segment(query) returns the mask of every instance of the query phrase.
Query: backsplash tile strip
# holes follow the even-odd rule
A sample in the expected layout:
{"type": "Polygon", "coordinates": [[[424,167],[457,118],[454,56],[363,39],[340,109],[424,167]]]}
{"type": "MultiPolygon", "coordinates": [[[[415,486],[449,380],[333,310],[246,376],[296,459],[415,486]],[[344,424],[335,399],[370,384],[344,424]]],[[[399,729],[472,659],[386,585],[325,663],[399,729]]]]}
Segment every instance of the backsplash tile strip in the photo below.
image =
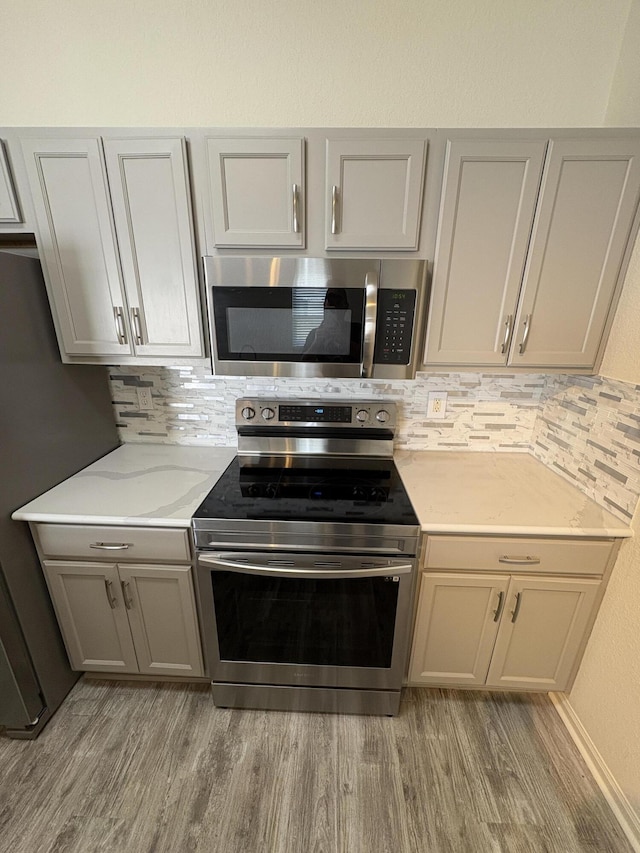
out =
{"type": "Polygon", "coordinates": [[[540,402],[540,413],[533,430],[531,448],[533,455],[617,517],[627,523],[632,517],[640,496],[640,454],[634,454],[640,440],[640,431],[635,426],[636,418],[640,418],[640,391],[636,385],[600,376],[578,376],[560,374],[547,384],[548,393],[540,402]]]}
{"type": "Polygon", "coordinates": [[[414,381],[222,377],[212,375],[202,368],[162,367],[108,368],[116,421],[122,442],[158,442],[191,445],[236,446],[235,402],[238,397],[267,396],[275,398],[388,399],[397,402],[399,415],[396,443],[397,449],[422,450],[531,453],[552,470],[625,522],[632,517],[640,495],[640,386],[599,376],[577,376],[566,374],[419,373],[414,381]],[[444,420],[433,421],[426,416],[428,393],[435,390],[448,391],[448,403],[444,420]],[[136,392],[139,387],[150,387],[154,409],[140,411],[136,392]]]}

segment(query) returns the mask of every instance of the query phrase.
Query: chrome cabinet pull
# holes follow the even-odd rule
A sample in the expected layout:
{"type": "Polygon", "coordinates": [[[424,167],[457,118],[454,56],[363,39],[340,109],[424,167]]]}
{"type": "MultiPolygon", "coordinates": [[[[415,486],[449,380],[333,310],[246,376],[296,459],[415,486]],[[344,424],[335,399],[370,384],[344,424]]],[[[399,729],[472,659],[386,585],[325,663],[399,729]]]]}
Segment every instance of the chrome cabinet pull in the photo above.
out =
{"type": "Polygon", "coordinates": [[[501,563],[523,565],[533,565],[540,564],[541,558],[533,556],[516,556],[512,557],[506,556],[502,556],[497,560],[501,563]]]}
{"type": "Polygon", "coordinates": [[[117,306],[113,308],[117,335],[118,343],[122,345],[127,345],[126,328],[124,322],[124,316],[122,307],[117,306]]]}
{"type": "Polygon", "coordinates": [[[128,592],[129,582],[121,580],[121,587],[125,606],[127,610],[131,610],[133,605],[132,599],[128,592]]]}
{"type": "Polygon", "coordinates": [[[526,347],[530,331],[532,315],[527,313],[524,318],[523,325],[524,323],[524,332],[522,340],[519,345],[519,353],[522,354],[525,352],[526,347]]]}
{"type": "Polygon", "coordinates": [[[294,183],[292,186],[292,197],[293,233],[300,233],[299,214],[299,189],[298,185],[294,183]]]}
{"type": "Polygon", "coordinates": [[[506,318],[505,323],[505,334],[503,342],[501,346],[501,353],[505,354],[508,350],[509,340],[511,335],[513,315],[509,314],[506,318]]]}
{"type": "Polygon", "coordinates": [[[109,604],[111,609],[115,609],[117,604],[117,599],[113,596],[112,589],[112,581],[106,578],[104,580],[106,593],[109,604]]]}
{"type": "Polygon", "coordinates": [[[519,612],[521,604],[522,596],[521,591],[516,594],[516,601],[514,609],[512,612],[512,620],[511,618],[512,624],[516,622],[519,612]]]}
{"type": "Polygon", "coordinates": [[[142,333],[142,328],[141,324],[140,311],[138,307],[132,307],[131,310],[132,319],[134,331],[134,338],[136,344],[141,345],[144,343],[142,333]]]}
{"type": "Polygon", "coordinates": [[[332,208],[331,229],[331,233],[335,235],[338,233],[337,218],[338,196],[338,188],[335,184],[332,187],[332,208]]]}
{"type": "Polygon", "coordinates": [[[125,550],[132,546],[130,543],[116,543],[96,542],[89,545],[90,548],[94,549],[111,551],[116,550],[125,550]]]}
{"type": "Polygon", "coordinates": [[[363,359],[361,367],[361,376],[364,378],[370,377],[373,371],[373,363],[375,344],[375,332],[377,308],[378,276],[372,272],[365,275],[365,300],[366,298],[363,346],[363,359]]]}
{"type": "Polygon", "coordinates": [[[498,594],[498,603],[497,607],[494,612],[494,622],[498,622],[500,618],[503,609],[504,603],[504,592],[500,591],[498,594]]]}

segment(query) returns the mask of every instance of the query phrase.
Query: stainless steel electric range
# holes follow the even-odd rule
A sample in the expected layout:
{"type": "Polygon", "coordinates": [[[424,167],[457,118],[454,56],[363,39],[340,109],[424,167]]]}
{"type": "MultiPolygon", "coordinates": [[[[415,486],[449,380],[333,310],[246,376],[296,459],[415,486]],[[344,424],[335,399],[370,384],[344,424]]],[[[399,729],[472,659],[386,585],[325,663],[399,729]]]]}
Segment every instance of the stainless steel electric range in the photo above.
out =
{"type": "Polygon", "coordinates": [[[197,554],[197,586],[206,654],[213,683],[213,697],[217,706],[354,713],[397,714],[409,638],[412,593],[420,526],[392,458],[397,409],[393,403],[241,399],[236,404],[238,454],[196,512],[192,521],[197,554]]]}

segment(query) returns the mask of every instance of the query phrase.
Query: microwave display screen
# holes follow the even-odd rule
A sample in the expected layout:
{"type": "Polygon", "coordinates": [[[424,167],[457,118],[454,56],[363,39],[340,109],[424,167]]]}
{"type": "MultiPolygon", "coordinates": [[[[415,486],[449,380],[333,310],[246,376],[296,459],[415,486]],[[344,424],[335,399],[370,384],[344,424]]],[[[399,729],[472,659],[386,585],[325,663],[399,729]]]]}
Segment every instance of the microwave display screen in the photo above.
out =
{"type": "Polygon", "coordinates": [[[214,318],[219,358],[235,360],[357,363],[362,360],[364,290],[360,288],[216,287],[214,294],[214,318]]]}

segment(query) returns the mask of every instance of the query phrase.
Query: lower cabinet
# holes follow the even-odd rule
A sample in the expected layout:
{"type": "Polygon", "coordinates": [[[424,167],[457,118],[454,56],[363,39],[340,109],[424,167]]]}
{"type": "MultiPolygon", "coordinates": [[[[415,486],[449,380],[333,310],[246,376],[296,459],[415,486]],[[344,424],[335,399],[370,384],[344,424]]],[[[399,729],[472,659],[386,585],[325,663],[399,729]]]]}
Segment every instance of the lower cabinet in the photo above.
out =
{"type": "Polygon", "coordinates": [[[203,676],[203,668],[192,579],[190,566],[169,566],[158,564],[125,564],[43,560],[44,571],[72,667],[78,670],[186,676],[203,676]]]}
{"type": "MultiPolygon", "coordinates": [[[[528,573],[491,573],[481,570],[487,556],[480,548],[477,571],[462,572],[427,570],[422,572],[414,638],[409,668],[409,683],[502,688],[518,690],[561,691],[569,686],[592,624],[603,583],[603,576],[578,577],[574,575],[538,576],[528,573]]],[[[429,553],[443,557],[460,553],[460,542],[436,546],[429,553]]],[[[603,574],[612,549],[608,542],[603,552],[596,549],[604,543],[594,543],[603,574]]],[[[539,563],[541,558],[524,555],[518,558],[507,557],[503,552],[499,562],[539,563]]],[[[562,559],[567,560],[566,544],[546,543],[546,547],[557,548],[562,559]]],[[[584,549],[585,543],[576,546],[584,549]]]]}

